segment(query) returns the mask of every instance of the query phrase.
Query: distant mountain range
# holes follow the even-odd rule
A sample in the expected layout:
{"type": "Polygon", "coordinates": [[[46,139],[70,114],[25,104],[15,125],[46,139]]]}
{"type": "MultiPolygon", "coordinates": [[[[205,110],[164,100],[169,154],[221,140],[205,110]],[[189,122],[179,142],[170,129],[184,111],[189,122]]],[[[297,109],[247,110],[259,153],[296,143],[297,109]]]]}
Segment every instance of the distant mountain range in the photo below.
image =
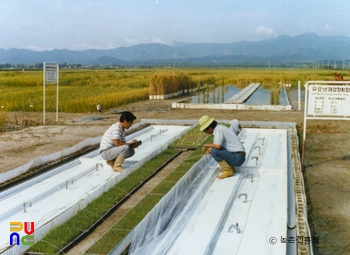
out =
{"type": "Polygon", "coordinates": [[[255,42],[245,41],[230,43],[176,43],[173,45],[155,44],[143,44],[127,47],[123,47],[107,50],[85,50],[81,51],[61,50],[42,51],[42,52],[20,49],[0,49],[0,64],[34,64],[46,62],[56,62],[60,64],[107,65],[120,65],[155,64],[201,64],[205,65],[212,64],[241,64],[282,63],[317,61],[348,61],[350,58],[350,38],[341,36],[332,37],[326,36],[321,36],[311,33],[293,37],[289,36],[279,36],[275,38],[255,42]]]}

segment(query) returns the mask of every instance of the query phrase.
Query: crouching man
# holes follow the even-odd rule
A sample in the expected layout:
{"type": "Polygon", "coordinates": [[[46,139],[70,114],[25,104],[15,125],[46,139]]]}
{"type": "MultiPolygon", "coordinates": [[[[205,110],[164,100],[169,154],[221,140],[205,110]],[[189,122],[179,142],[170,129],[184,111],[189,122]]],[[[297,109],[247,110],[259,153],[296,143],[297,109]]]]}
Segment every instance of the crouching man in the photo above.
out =
{"type": "Polygon", "coordinates": [[[130,148],[129,145],[132,142],[134,142],[137,140],[133,140],[127,144],[125,137],[125,131],[131,127],[133,123],[136,118],[131,112],[126,111],[121,114],[119,121],[109,127],[102,137],[100,145],[100,154],[102,158],[106,160],[107,164],[110,165],[115,172],[122,172],[124,169],[122,165],[125,159],[130,157],[134,155],[135,153],[134,149],[130,148]]]}
{"type": "Polygon", "coordinates": [[[207,153],[211,154],[213,158],[217,161],[221,168],[221,175],[218,176],[219,179],[222,179],[233,176],[235,172],[235,166],[241,166],[245,161],[245,155],[246,155],[244,147],[237,136],[232,130],[227,127],[222,125],[218,125],[214,118],[210,118],[209,116],[202,116],[199,121],[200,127],[200,131],[203,131],[208,134],[213,134],[214,136],[213,144],[204,144],[202,150],[202,154],[207,153]]]}

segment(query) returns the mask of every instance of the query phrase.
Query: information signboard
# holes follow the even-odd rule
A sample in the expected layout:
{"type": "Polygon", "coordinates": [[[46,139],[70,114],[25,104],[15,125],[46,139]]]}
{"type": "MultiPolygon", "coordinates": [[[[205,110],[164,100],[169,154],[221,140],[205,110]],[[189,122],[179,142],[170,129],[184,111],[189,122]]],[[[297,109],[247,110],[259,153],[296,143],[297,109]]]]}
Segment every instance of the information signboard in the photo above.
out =
{"type": "Polygon", "coordinates": [[[59,87],[59,65],[56,63],[50,63],[44,62],[43,67],[43,77],[44,75],[43,84],[43,122],[45,125],[45,120],[46,116],[45,111],[46,113],[46,94],[45,90],[46,84],[56,84],[57,88],[56,97],[56,122],[58,122],[58,97],[59,91],[58,93],[59,87]]]}
{"type": "Polygon", "coordinates": [[[307,129],[307,119],[322,120],[350,120],[350,81],[308,81],[305,85],[305,99],[304,122],[303,133],[302,156],[302,166],[304,170],[305,164],[306,133],[307,129]]]}
{"type": "Polygon", "coordinates": [[[314,115],[314,116],[318,115],[322,116],[326,115],[333,116],[350,116],[350,86],[346,86],[342,85],[343,86],[333,85],[309,85],[308,115],[314,115]]]}
{"type": "Polygon", "coordinates": [[[44,63],[45,75],[45,82],[46,84],[53,83],[58,83],[58,64],[56,63],[44,63]]]}

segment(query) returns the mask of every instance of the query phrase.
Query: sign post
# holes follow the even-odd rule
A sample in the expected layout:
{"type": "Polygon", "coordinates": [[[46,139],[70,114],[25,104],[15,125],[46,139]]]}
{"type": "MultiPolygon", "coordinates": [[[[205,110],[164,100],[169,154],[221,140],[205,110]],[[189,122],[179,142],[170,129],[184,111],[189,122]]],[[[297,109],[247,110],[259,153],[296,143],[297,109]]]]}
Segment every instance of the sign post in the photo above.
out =
{"type": "Polygon", "coordinates": [[[303,170],[305,167],[305,153],[306,141],[307,119],[311,119],[338,120],[350,120],[350,82],[344,81],[308,81],[305,86],[305,102],[303,135],[302,154],[302,164],[303,170]]]}
{"type": "Polygon", "coordinates": [[[46,114],[45,116],[46,110],[46,91],[45,93],[46,84],[56,84],[57,89],[56,90],[56,122],[58,122],[58,108],[59,80],[59,65],[56,63],[50,63],[44,62],[43,69],[44,76],[43,81],[43,124],[45,124],[46,114]]]}

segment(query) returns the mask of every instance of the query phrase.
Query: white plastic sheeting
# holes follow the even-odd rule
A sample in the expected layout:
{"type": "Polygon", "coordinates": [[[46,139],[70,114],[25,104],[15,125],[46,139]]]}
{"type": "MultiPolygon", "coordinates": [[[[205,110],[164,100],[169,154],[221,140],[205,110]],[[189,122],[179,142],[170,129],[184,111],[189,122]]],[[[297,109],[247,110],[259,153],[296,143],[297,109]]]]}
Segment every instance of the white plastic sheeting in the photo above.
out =
{"type": "MultiPolygon", "coordinates": [[[[124,162],[123,167],[127,169],[121,173],[112,172],[112,170],[100,156],[99,149],[89,153],[78,159],[74,160],[16,186],[0,192],[0,254],[21,254],[30,247],[22,244],[10,247],[9,242],[10,238],[10,222],[35,222],[35,242],[39,241],[49,230],[61,224],[80,210],[86,207],[88,203],[112,187],[118,182],[164,150],[173,141],[189,130],[192,126],[158,125],[153,125],[136,132],[127,136],[127,140],[137,139],[142,140],[142,144],[136,151],[135,155],[124,162]]],[[[23,230],[19,232],[21,237],[25,235],[23,230]]],[[[61,154],[61,152],[55,154],[61,154]]]]}
{"type": "Polygon", "coordinates": [[[216,177],[216,172],[212,170],[218,165],[214,161],[210,161],[211,156],[205,156],[195,164],[191,169],[171,190],[167,195],[163,197],[149,214],[142,221],[125,239],[111,254],[120,254],[128,245],[131,239],[132,242],[130,250],[130,254],[165,254],[171,245],[174,239],[184,228],[189,217],[197,206],[208,186],[216,177]]]}
{"type": "Polygon", "coordinates": [[[1,183],[13,178],[14,178],[26,172],[31,169],[45,164],[59,159],[74,153],[81,150],[82,148],[93,145],[98,144],[100,141],[101,137],[97,137],[95,138],[89,138],[69,148],[48,155],[42,156],[39,157],[33,160],[32,160],[26,164],[19,167],[6,172],[0,174],[0,181],[1,183]]]}
{"type": "Polygon", "coordinates": [[[188,254],[286,254],[287,246],[280,242],[281,237],[287,237],[287,181],[288,159],[287,130],[265,129],[243,129],[239,136],[247,150],[247,159],[243,166],[237,168],[238,172],[233,177],[222,180],[216,178],[219,168],[214,159],[209,155],[202,157],[179,182],[155,207],[133,231],[118,245],[109,254],[120,254],[131,243],[129,254],[179,254],[183,255],[188,254]],[[277,243],[271,244],[270,238],[276,238],[277,243]]]}

